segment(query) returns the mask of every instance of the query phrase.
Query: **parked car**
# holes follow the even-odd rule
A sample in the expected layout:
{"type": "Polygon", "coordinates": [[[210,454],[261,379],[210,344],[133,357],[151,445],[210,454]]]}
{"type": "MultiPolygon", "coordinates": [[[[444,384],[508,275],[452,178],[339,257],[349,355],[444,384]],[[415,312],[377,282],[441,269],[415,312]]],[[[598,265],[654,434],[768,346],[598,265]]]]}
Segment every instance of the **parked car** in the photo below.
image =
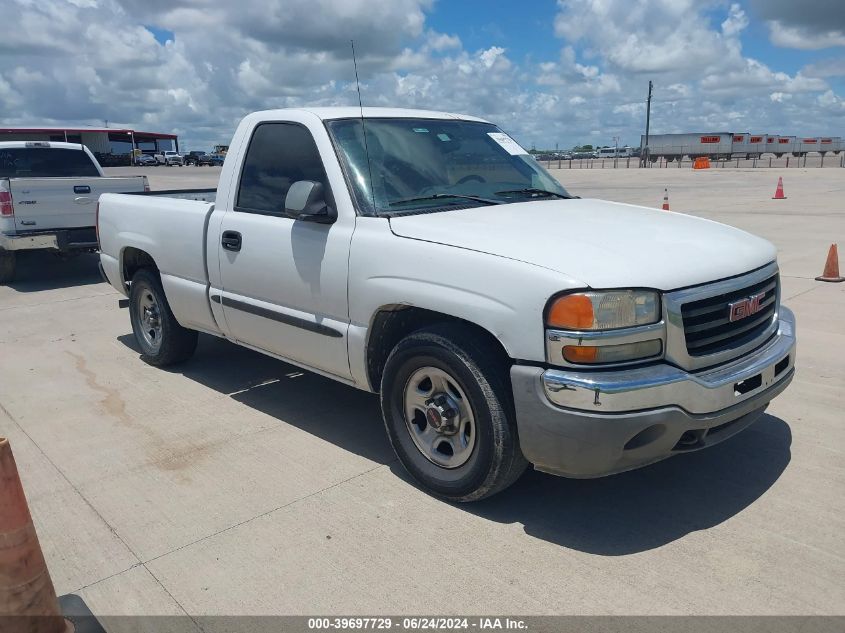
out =
{"type": "Polygon", "coordinates": [[[769,242],[740,230],[700,218],[632,205],[574,197],[496,125],[474,117],[396,109],[315,108],[252,113],[238,126],[215,192],[183,191],[181,201],[162,195],[103,195],[99,215],[102,269],[110,284],[129,299],[129,318],[144,360],[159,367],[187,360],[195,350],[198,332],[211,333],[355,387],[379,394],[388,437],[400,461],[420,484],[438,496],[455,501],[475,501],[508,487],[530,462],[539,470],[571,477],[599,477],[717,444],[749,426],[794,377],[795,319],[781,303],[776,249],[769,242]]]}
{"type": "Polygon", "coordinates": [[[158,163],[168,166],[178,165],[180,167],[184,165],[184,161],[182,156],[178,152],[168,150],[154,155],[154,157],[158,163]]]}
{"type": "Polygon", "coordinates": [[[105,177],[99,164],[87,147],[73,143],[34,141],[0,142],[0,283],[14,280],[17,252],[24,250],[48,249],[64,253],[95,250],[97,246],[95,231],[96,202],[102,192],[141,192],[149,189],[146,176],[105,177]]]}
{"type": "Polygon", "coordinates": [[[147,154],[142,154],[135,157],[135,165],[142,166],[154,166],[158,165],[158,161],[151,155],[147,154]]]}

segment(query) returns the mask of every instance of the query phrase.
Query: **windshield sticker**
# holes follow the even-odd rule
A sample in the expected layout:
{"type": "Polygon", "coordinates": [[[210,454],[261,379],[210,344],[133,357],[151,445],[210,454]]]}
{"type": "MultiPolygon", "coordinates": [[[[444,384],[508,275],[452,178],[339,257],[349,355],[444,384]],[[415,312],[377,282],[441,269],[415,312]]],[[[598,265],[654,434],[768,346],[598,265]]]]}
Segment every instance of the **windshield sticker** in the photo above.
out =
{"type": "Polygon", "coordinates": [[[448,134],[444,133],[440,133],[436,135],[438,139],[445,142],[450,141],[451,139],[448,134]]]}
{"type": "Polygon", "coordinates": [[[491,138],[511,155],[524,155],[529,153],[509,136],[502,132],[488,133],[488,135],[491,138]]]}
{"type": "Polygon", "coordinates": [[[426,128],[413,128],[413,131],[417,133],[427,133],[430,131],[426,128]]]}

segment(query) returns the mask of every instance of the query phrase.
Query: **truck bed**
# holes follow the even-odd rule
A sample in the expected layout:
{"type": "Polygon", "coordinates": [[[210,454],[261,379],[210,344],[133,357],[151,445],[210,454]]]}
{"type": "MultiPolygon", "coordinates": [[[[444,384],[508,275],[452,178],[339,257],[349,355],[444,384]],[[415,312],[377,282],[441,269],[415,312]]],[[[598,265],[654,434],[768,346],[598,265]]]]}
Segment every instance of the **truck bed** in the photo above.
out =
{"type": "Polygon", "coordinates": [[[170,308],[184,326],[211,332],[218,331],[208,303],[207,244],[209,220],[214,209],[213,202],[158,193],[154,194],[106,194],[101,197],[98,225],[101,255],[104,270],[111,283],[125,292],[125,281],[121,264],[128,249],[136,249],[148,253],[157,264],[165,291],[170,299],[170,308]]]}

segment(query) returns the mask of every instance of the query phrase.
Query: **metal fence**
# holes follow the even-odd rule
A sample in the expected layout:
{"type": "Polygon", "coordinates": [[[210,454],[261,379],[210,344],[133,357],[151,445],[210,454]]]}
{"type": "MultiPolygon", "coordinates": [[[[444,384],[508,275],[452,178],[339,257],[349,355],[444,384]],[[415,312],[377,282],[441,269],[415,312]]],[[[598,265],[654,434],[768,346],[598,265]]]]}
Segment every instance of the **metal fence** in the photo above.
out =
{"type": "MultiPolygon", "coordinates": [[[[794,168],[827,167],[845,168],[845,151],[838,154],[829,153],[824,156],[812,153],[797,157],[791,155],[778,157],[767,153],[758,158],[737,158],[710,160],[710,169],[735,168],[794,168]]],[[[541,164],[551,169],[620,169],[642,168],[641,159],[637,157],[621,158],[600,158],[566,159],[559,157],[545,157],[540,160],[541,164]]],[[[647,162],[644,168],[693,168],[693,159],[670,160],[660,157],[655,162],[647,162]]]]}

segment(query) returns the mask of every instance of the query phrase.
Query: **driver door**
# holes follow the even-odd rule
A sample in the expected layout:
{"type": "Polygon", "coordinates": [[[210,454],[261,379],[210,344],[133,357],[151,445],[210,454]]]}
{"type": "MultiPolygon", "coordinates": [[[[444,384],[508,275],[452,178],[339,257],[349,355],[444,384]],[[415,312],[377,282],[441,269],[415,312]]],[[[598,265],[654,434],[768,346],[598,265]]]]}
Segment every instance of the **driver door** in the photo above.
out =
{"type": "Polygon", "coordinates": [[[211,300],[221,304],[229,336],[241,343],[344,378],[350,378],[346,339],[349,321],[347,295],[348,257],[354,218],[340,216],[334,224],[320,224],[289,218],[284,213],[285,196],[291,184],[300,180],[311,180],[323,183],[329,205],[334,204],[322,160],[311,133],[303,124],[286,122],[268,122],[257,125],[248,144],[233,207],[224,214],[220,228],[219,261],[222,292],[211,300]]]}

